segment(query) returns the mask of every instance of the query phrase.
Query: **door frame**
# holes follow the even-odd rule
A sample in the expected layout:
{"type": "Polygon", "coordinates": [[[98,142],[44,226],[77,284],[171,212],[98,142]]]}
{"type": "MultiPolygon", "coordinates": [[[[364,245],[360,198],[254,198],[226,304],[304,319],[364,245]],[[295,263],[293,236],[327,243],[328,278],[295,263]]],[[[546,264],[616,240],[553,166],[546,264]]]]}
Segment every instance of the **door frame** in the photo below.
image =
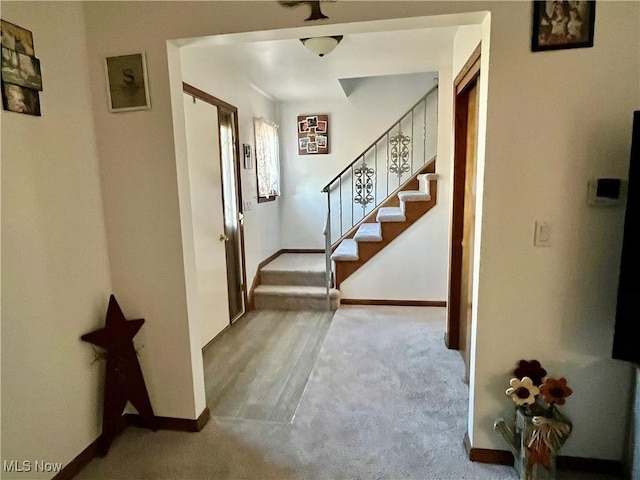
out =
{"type": "MultiPolygon", "coordinates": [[[[193,96],[218,108],[218,124],[220,124],[220,111],[224,110],[233,114],[235,118],[234,127],[234,137],[236,185],[237,202],[236,209],[244,217],[242,192],[240,144],[239,145],[238,108],[185,82],[182,82],[183,92],[193,96]]],[[[238,221],[238,229],[240,237],[241,277],[241,287],[243,303],[243,311],[235,320],[239,318],[247,312],[248,306],[247,292],[246,269],[245,247],[244,232],[244,222],[238,221]]],[[[224,176],[221,169],[221,185],[224,181],[224,176]]],[[[224,206],[224,200],[223,196],[224,189],[222,189],[222,193],[221,201],[224,206]]],[[[222,163],[222,152],[220,152],[220,160],[222,163]]],[[[230,324],[233,323],[230,317],[230,324]]]]}
{"type": "Polygon", "coordinates": [[[475,49],[457,76],[454,81],[454,150],[452,208],[450,270],[449,292],[445,340],[446,348],[460,350],[460,310],[462,275],[462,244],[464,221],[465,186],[467,151],[467,113],[468,89],[474,81],[479,82],[480,78],[480,64],[481,42],[475,49]]]}

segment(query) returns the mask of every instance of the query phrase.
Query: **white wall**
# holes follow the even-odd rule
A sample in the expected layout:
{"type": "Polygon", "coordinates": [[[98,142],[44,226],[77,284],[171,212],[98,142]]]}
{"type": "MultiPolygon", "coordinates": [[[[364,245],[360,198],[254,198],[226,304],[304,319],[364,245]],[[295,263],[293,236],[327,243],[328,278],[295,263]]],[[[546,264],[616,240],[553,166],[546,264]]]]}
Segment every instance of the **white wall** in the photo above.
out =
{"type": "Polygon", "coordinates": [[[280,240],[280,198],[272,202],[257,203],[257,188],[255,164],[253,117],[262,117],[276,122],[276,108],[274,103],[249,85],[243,77],[226,68],[226,63],[217,61],[210,49],[195,47],[183,47],[180,51],[182,63],[182,72],[184,81],[238,108],[238,123],[240,144],[251,144],[254,168],[248,170],[242,169],[242,193],[245,206],[245,247],[247,283],[251,287],[259,263],[282,248],[280,240]]]}
{"type": "MultiPolygon", "coordinates": [[[[2,461],[43,461],[67,463],[99,436],[102,404],[103,361],[91,365],[94,358],[92,346],[80,340],[80,336],[103,326],[111,287],[90,93],[82,7],[77,3],[15,3],[2,1],[2,18],[32,31],[36,55],[41,61],[44,90],[40,95],[42,118],[2,111],[2,291],[2,382],[1,397],[2,419],[2,461]]],[[[49,478],[52,474],[32,473],[3,473],[2,478],[49,478]]]]}
{"type": "Polygon", "coordinates": [[[453,47],[453,65],[452,69],[454,78],[458,74],[482,39],[482,25],[478,24],[473,25],[465,25],[459,27],[454,38],[453,47]]]}
{"type": "MultiPolygon", "coordinates": [[[[447,204],[442,201],[438,190],[438,204],[400,236],[342,283],[340,289],[342,298],[351,299],[410,300],[425,301],[446,301],[448,289],[448,215],[447,204]]],[[[444,190],[447,186],[442,183],[444,190]]]]}
{"type": "MultiPolygon", "coordinates": [[[[113,287],[122,307],[133,317],[144,317],[148,322],[140,333],[144,346],[139,355],[154,412],[161,416],[194,419],[200,415],[205,406],[201,348],[196,314],[197,308],[193,238],[185,242],[183,250],[181,221],[191,220],[190,204],[182,205],[178,200],[178,182],[188,178],[188,172],[180,169],[187,164],[176,162],[176,146],[185,154],[186,144],[174,144],[172,116],[184,122],[181,85],[176,103],[180,109],[172,110],[171,93],[169,89],[168,58],[179,63],[179,55],[168,49],[164,36],[157,27],[135,25],[145,17],[135,4],[125,4],[113,11],[107,3],[85,2],[84,7],[90,78],[100,160],[100,169],[113,287]],[[131,52],[133,46],[126,32],[130,27],[135,30],[135,50],[146,50],[152,110],[123,113],[110,113],[106,107],[107,101],[103,62],[105,56],[131,52]],[[126,16],[128,20],[118,18],[130,7],[134,8],[126,16]],[[116,34],[112,28],[123,29],[123,34],[116,34]]],[[[176,18],[174,11],[166,13],[166,18],[176,18]]],[[[148,4],[152,10],[158,5],[148,4]]]]}
{"type": "Polygon", "coordinates": [[[505,447],[489,426],[497,415],[512,415],[513,407],[502,393],[515,360],[537,358],[551,375],[566,377],[574,392],[563,409],[574,423],[574,432],[561,451],[566,455],[612,459],[622,458],[630,389],[630,366],[611,359],[617,286],[625,209],[590,208],[586,201],[587,180],[596,176],[626,177],[628,170],[632,112],[640,103],[639,79],[640,61],[636,48],[619,50],[619,44],[640,45],[640,5],[636,2],[601,2],[597,4],[594,48],[530,53],[531,5],[524,2],[504,2],[492,9],[487,129],[477,300],[473,445],[492,448],[505,447]],[[533,247],[534,221],[547,220],[552,225],[551,248],[533,247]]]}
{"type": "MultiPolygon", "coordinates": [[[[490,61],[486,55],[489,78],[486,130],[486,158],[480,203],[482,223],[478,232],[477,305],[473,328],[477,338],[471,383],[472,406],[471,443],[476,448],[506,448],[492,427],[495,417],[512,414],[513,406],[504,394],[512,365],[520,358],[538,358],[552,374],[565,375],[574,391],[564,410],[576,427],[562,454],[618,460],[622,455],[630,381],[629,366],[610,359],[623,216],[622,209],[590,209],[585,202],[587,179],[597,175],[627,175],[631,129],[631,111],[640,105],[640,61],[635,48],[620,49],[620,45],[639,45],[640,5],[636,2],[598,2],[594,48],[530,53],[531,2],[416,2],[336,2],[325,5],[330,21],[337,24],[392,18],[491,10],[491,38],[483,37],[483,53],[490,48],[490,61]],[[553,247],[542,249],[531,246],[534,220],[551,221],[553,247]]],[[[193,416],[194,385],[180,228],[174,144],[166,40],[211,34],[303,26],[304,11],[284,9],[275,2],[195,2],[178,6],[172,2],[86,2],[85,7],[95,113],[114,290],[122,293],[124,311],[150,319],[142,368],[152,372],[153,398],[162,406],[161,415],[193,416]],[[147,50],[153,109],[147,112],[108,115],[102,65],[104,54],[133,50],[147,50]]]]}
{"type": "Polygon", "coordinates": [[[337,174],[367,148],[385,131],[414,105],[433,86],[436,73],[414,74],[378,77],[361,79],[353,93],[343,99],[329,100],[314,99],[302,102],[287,102],[278,104],[278,114],[280,126],[282,158],[282,185],[281,236],[283,248],[301,249],[324,248],[322,232],[326,215],[326,194],[321,193],[322,188],[337,174]],[[297,116],[307,114],[329,114],[330,153],[321,155],[298,155],[297,126],[297,116]]]}

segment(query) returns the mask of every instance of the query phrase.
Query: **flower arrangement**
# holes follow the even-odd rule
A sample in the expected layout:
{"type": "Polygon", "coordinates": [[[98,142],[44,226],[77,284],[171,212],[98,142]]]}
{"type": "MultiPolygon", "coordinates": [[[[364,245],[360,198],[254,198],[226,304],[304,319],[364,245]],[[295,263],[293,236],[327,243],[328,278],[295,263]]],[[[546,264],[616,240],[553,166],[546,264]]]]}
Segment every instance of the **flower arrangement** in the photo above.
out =
{"type": "Polygon", "coordinates": [[[556,405],[564,405],[567,397],[574,393],[567,385],[567,380],[563,377],[558,379],[547,376],[547,372],[537,360],[520,360],[512,373],[516,376],[510,380],[510,387],[505,392],[514,402],[519,407],[523,407],[528,415],[552,417],[556,405]]]}
{"type": "Polygon", "coordinates": [[[564,405],[567,398],[573,393],[564,377],[556,378],[547,376],[547,372],[537,360],[520,360],[512,373],[516,376],[510,380],[510,386],[505,392],[517,406],[516,417],[516,433],[512,432],[503,419],[496,421],[494,427],[508,442],[516,460],[516,468],[523,478],[539,478],[535,476],[529,476],[537,464],[545,468],[547,472],[543,478],[555,478],[555,455],[570,435],[572,428],[571,422],[559,412],[556,405],[564,405]]]}

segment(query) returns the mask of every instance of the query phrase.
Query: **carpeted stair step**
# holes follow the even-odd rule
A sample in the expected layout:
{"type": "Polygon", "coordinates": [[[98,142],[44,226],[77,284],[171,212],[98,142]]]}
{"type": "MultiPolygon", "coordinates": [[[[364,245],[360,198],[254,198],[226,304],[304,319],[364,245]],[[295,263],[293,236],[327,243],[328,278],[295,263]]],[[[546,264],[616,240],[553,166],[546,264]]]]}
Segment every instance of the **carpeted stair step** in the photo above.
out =
{"type": "Polygon", "coordinates": [[[260,269],[260,285],[275,285],[324,286],[326,281],[325,262],[325,254],[299,254],[287,253],[281,255],[260,269]]]}
{"type": "Polygon", "coordinates": [[[377,242],[382,241],[381,225],[377,222],[373,223],[365,223],[361,224],[356,233],[353,239],[357,242],[377,242]]]}
{"type": "Polygon", "coordinates": [[[413,201],[429,201],[431,198],[430,194],[419,190],[405,190],[407,191],[402,191],[398,193],[398,197],[402,202],[413,201]]]}
{"type": "MultiPolygon", "coordinates": [[[[263,310],[327,310],[326,287],[302,286],[264,285],[260,285],[254,291],[254,304],[256,309],[263,310]]],[[[334,289],[330,289],[330,309],[334,310],[338,309],[340,302],[340,294],[338,290],[334,289]]]]}
{"type": "Polygon", "coordinates": [[[397,195],[400,201],[400,207],[383,207],[379,209],[376,218],[377,222],[403,222],[406,220],[405,211],[405,203],[419,201],[431,201],[430,188],[430,181],[438,178],[436,173],[419,174],[417,177],[419,184],[419,190],[406,190],[400,191],[397,195]]]}
{"type": "Polygon", "coordinates": [[[419,190],[429,195],[430,198],[430,181],[438,179],[438,174],[434,173],[427,173],[425,174],[421,174],[417,176],[419,184],[419,190]]]}
{"type": "Polygon", "coordinates": [[[358,254],[358,247],[357,242],[353,239],[344,239],[336,249],[331,256],[332,261],[356,261],[359,259],[358,254]]]}
{"type": "Polygon", "coordinates": [[[379,209],[376,218],[377,222],[404,222],[406,219],[403,207],[383,207],[379,209]]]}
{"type": "Polygon", "coordinates": [[[398,197],[401,202],[414,201],[431,201],[430,188],[430,181],[437,179],[437,174],[433,173],[419,174],[417,177],[419,184],[419,190],[403,190],[398,193],[398,197]]]}

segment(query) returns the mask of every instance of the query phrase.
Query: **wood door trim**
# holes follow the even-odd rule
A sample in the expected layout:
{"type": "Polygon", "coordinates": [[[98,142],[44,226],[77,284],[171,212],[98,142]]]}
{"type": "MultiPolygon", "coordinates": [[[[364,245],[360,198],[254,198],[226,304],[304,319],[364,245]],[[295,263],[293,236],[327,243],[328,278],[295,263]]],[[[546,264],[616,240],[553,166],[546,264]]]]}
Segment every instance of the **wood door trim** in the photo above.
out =
{"type": "Polygon", "coordinates": [[[479,43],[470,56],[456,77],[454,81],[455,92],[457,94],[464,90],[468,85],[479,73],[480,69],[481,47],[481,43],[479,43]]]}
{"type": "Polygon", "coordinates": [[[476,48],[455,80],[454,84],[455,96],[453,108],[454,128],[454,150],[451,239],[450,275],[447,320],[447,327],[445,337],[446,348],[457,350],[460,348],[460,305],[461,295],[462,241],[464,221],[464,193],[466,174],[465,169],[467,150],[467,133],[468,95],[470,88],[474,83],[479,81],[480,73],[480,59],[481,43],[476,48]]]}
{"type": "Polygon", "coordinates": [[[245,242],[244,233],[244,218],[242,190],[241,169],[242,169],[240,152],[239,131],[239,115],[236,107],[230,106],[235,109],[234,116],[234,133],[235,155],[235,171],[237,191],[236,192],[236,198],[237,202],[236,209],[242,216],[243,220],[238,219],[238,227],[240,235],[241,263],[241,288],[243,300],[243,311],[241,315],[247,312],[248,306],[246,267],[245,242]]]}
{"type": "Polygon", "coordinates": [[[184,82],[183,83],[183,92],[184,92],[210,104],[223,109],[231,112],[237,114],[238,110],[235,106],[221,100],[216,97],[193,86],[184,82]]]}

